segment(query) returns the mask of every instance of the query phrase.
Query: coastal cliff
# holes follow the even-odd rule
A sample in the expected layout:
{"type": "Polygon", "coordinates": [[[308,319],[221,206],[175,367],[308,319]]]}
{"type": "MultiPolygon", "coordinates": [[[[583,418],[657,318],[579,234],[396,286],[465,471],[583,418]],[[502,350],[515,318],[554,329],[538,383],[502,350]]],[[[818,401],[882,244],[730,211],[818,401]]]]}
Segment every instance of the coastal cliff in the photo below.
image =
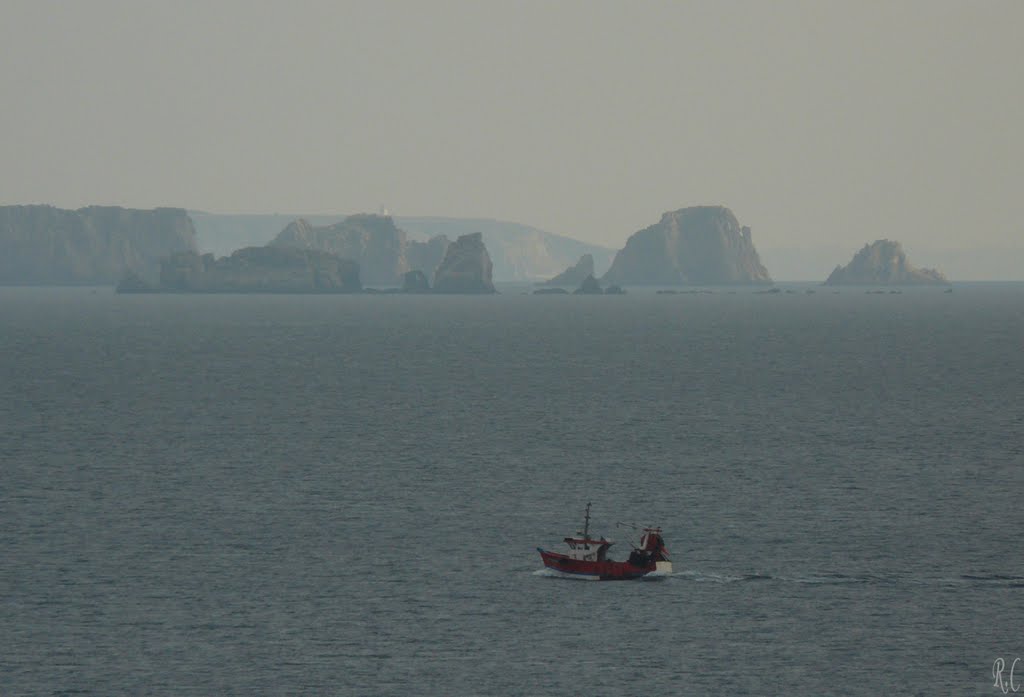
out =
{"type": "Polygon", "coordinates": [[[156,278],[162,257],[181,252],[197,252],[196,235],[192,222],[184,209],[170,208],[143,210],[101,206],[92,206],[75,210],[61,209],[46,205],[0,206],[0,285],[113,285],[127,274],[148,278],[156,278]]]}
{"type": "Polygon", "coordinates": [[[616,256],[609,270],[601,280],[606,284],[631,285],[695,285],[762,284],[771,283],[771,278],[761,262],[752,241],[750,228],[740,226],[733,213],[727,208],[719,206],[700,206],[664,213],[660,222],[633,234],[616,256]]]}
{"type": "Polygon", "coordinates": [[[826,285],[948,285],[949,281],[943,274],[934,269],[916,268],[910,264],[900,242],[883,239],[863,247],[845,267],[837,266],[823,284],[826,285]]]}

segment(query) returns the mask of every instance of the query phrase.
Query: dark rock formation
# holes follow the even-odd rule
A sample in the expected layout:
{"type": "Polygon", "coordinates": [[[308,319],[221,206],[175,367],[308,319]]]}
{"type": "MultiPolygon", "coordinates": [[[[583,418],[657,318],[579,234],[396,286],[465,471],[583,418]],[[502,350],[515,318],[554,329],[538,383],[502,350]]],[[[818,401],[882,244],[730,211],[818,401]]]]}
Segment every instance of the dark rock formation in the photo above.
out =
{"type": "Polygon", "coordinates": [[[937,270],[915,268],[908,261],[905,253],[899,242],[887,240],[878,240],[870,245],[866,245],[856,254],[846,267],[837,266],[827,279],[824,284],[833,286],[846,285],[949,285],[948,279],[937,270]]]}
{"type": "Polygon", "coordinates": [[[770,283],[771,279],[760,261],[752,242],[749,227],[741,228],[732,212],[728,208],[716,206],[701,206],[665,213],[659,223],[634,233],[616,256],[609,271],[603,278],[603,282],[627,285],[705,285],[770,283]]]}
{"type": "Polygon", "coordinates": [[[575,265],[568,268],[560,274],[542,283],[541,285],[552,286],[577,286],[583,282],[586,278],[594,276],[594,259],[592,254],[584,254],[575,265]]]}
{"type": "Polygon", "coordinates": [[[626,295],[626,290],[618,285],[611,285],[605,289],[604,294],[607,295],[626,295]]]}
{"type": "Polygon", "coordinates": [[[603,290],[600,284],[592,275],[588,275],[583,281],[579,287],[575,290],[573,294],[603,294],[603,290]]]}
{"type": "MultiPolygon", "coordinates": [[[[600,246],[580,241],[525,225],[489,219],[475,219],[412,217],[395,217],[396,224],[413,235],[429,236],[443,234],[453,239],[460,235],[480,231],[493,263],[493,277],[498,280],[540,282],[555,275],[574,263],[585,253],[593,257],[596,268],[603,271],[609,267],[614,251],[600,246]]],[[[574,289],[585,275],[566,285],[574,289]]]]}
{"type": "Polygon", "coordinates": [[[405,273],[402,288],[402,292],[407,293],[430,293],[430,289],[429,282],[426,276],[422,271],[418,269],[405,273]]]}
{"type": "Polygon", "coordinates": [[[408,240],[405,245],[405,258],[406,264],[410,270],[420,270],[428,280],[432,277],[444,258],[450,242],[449,238],[443,234],[431,238],[424,242],[408,240]]]}
{"type": "Polygon", "coordinates": [[[363,282],[371,285],[400,286],[405,272],[418,269],[429,275],[433,273],[443,258],[448,245],[448,239],[441,236],[426,242],[409,241],[406,232],[396,227],[391,217],[361,214],[350,216],[336,224],[317,228],[302,218],[290,224],[267,246],[321,250],[359,263],[363,282]]]}
{"type": "Polygon", "coordinates": [[[216,259],[211,255],[202,255],[192,252],[176,254],[164,260],[161,265],[159,290],[163,292],[238,293],[352,293],[361,291],[358,263],[318,250],[306,250],[283,247],[249,247],[237,251],[228,257],[216,259]]]}
{"type": "Polygon", "coordinates": [[[533,293],[535,295],[568,295],[569,291],[567,289],[559,287],[553,287],[551,288],[542,288],[534,290],[533,293]]]}
{"type": "Polygon", "coordinates": [[[487,250],[482,240],[482,236],[479,232],[461,236],[448,247],[445,257],[435,273],[434,292],[441,293],[483,294],[496,292],[492,280],[492,264],[487,250]]]}
{"type": "Polygon", "coordinates": [[[142,278],[155,278],[161,258],[181,251],[196,251],[195,230],[184,209],[166,208],[142,210],[94,206],[71,211],[43,205],[0,207],[0,284],[58,285],[115,284],[130,271],[142,278]]]}

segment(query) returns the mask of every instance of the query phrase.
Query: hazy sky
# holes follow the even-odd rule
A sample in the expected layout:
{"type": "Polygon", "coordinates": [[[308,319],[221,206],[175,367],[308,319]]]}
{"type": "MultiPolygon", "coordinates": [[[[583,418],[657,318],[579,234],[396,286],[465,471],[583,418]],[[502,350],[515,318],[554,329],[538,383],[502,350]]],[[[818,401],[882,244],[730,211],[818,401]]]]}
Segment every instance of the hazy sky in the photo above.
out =
{"type": "Polygon", "coordinates": [[[933,247],[1024,247],[1024,2],[830,2],[424,2],[146,2],[5,0],[0,7],[0,204],[45,202],[68,208],[94,203],[144,207],[171,205],[221,212],[373,212],[382,204],[399,215],[481,216],[512,220],[615,247],[666,211],[695,204],[725,204],[753,229],[757,246],[822,245],[852,250],[880,236],[933,247]]]}

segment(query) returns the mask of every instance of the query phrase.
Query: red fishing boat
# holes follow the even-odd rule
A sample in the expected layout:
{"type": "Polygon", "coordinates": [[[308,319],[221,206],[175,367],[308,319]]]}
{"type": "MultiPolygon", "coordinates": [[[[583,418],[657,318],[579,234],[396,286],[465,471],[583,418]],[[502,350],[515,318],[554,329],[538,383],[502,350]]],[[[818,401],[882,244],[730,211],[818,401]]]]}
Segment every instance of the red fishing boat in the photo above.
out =
{"type": "Polygon", "coordinates": [[[660,528],[635,526],[619,523],[641,531],[640,544],[634,545],[628,561],[615,561],[607,558],[608,549],[615,543],[603,537],[593,539],[589,534],[590,502],[586,508],[584,530],[573,537],[563,538],[569,549],[565,554],[547,551],[541,548],[537,548],[546,567],[559,573],[599,580],[624,580],[671,574],[672,564],[660,528]]]}

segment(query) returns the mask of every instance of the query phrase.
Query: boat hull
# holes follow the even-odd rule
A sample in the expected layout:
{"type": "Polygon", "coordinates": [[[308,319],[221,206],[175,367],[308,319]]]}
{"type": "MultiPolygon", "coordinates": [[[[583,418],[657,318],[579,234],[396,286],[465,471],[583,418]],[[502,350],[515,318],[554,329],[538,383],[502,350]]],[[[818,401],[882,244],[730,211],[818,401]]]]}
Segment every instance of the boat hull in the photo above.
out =
{"type": "Polygon", "coordinates": [[[627,562],[606,560],[602,561],[589,561],[574,559],[566,555],[547,551],[541,548],[537,548],[545,567],[561,573],[601,580],[630,580],[642,578],[656,572],[660,573],[671,573],[671,564],[667,562],[653,562],[644,566],[640,566],[627,562]]]}

